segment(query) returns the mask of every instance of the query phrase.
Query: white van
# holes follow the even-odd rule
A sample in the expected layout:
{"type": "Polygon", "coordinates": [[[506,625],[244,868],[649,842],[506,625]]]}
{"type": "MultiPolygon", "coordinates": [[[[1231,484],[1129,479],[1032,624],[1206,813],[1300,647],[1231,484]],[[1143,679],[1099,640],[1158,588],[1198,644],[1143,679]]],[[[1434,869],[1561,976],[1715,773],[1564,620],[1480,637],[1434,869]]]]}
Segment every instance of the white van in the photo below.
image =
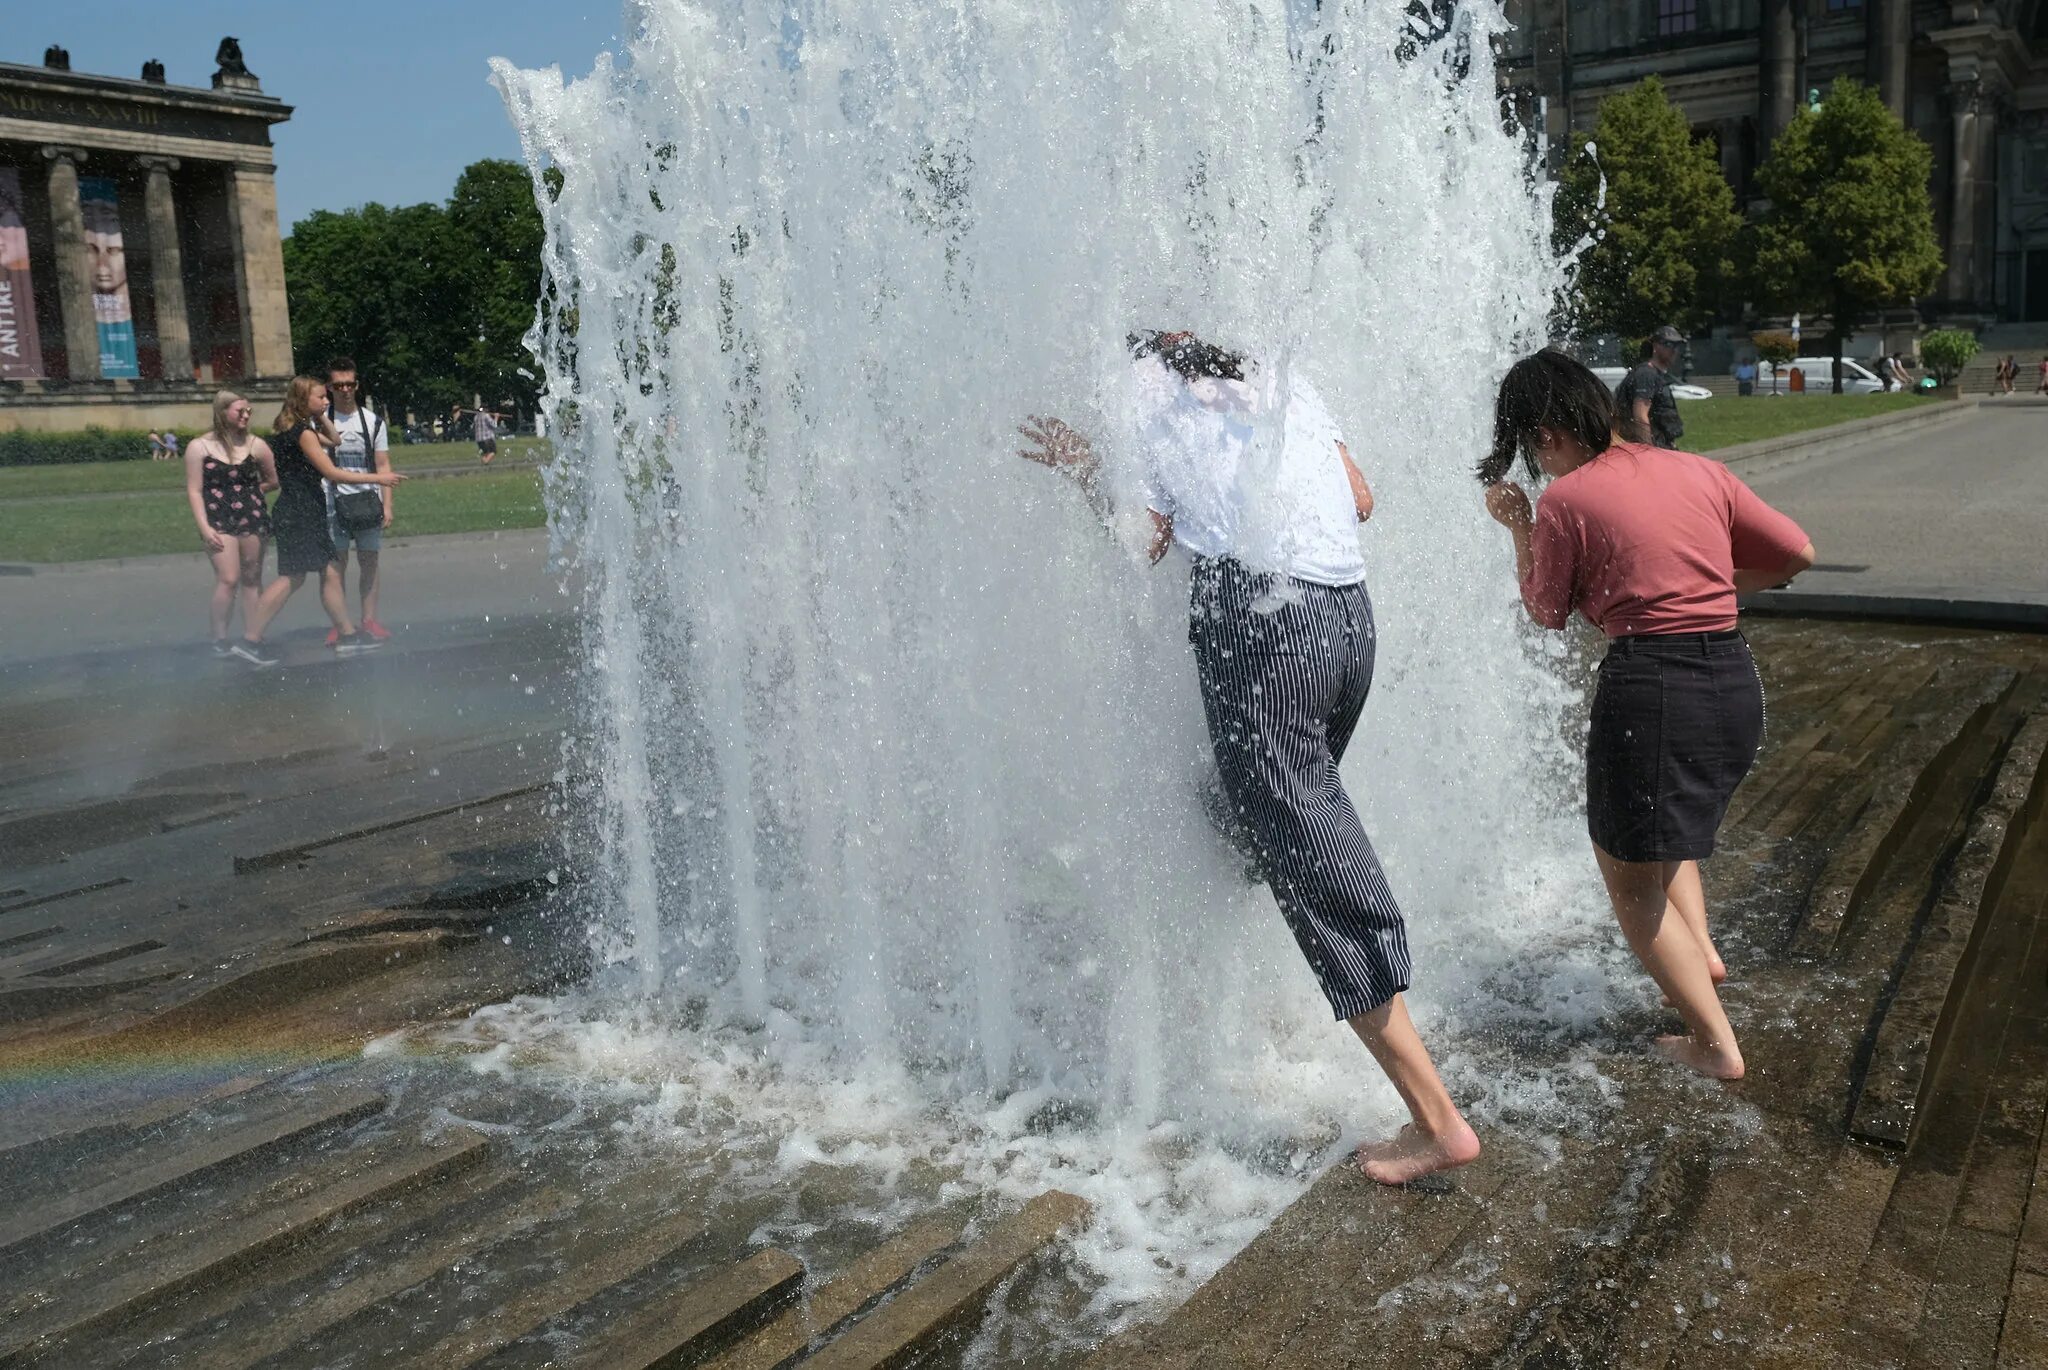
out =
{"type": "MultiPolygon", "coordinates": [[[[1781,394],[1789,390],[1790,371],[1796,367],[1804,373],[1806,393],[1832,393],[1833,358],[1825,356],[1804,356],[1777,367],[1776,388],[1781,394]]],[[[1844,356],[1842,363],[1842,393],[1847,394],[1865,394],[1881,392],[1886,388],[1877,375],[1859,362],[1844,356]]],[[[1768,393],[1773,386],[1770,368],[1760,364],[1757,389],[1768,393]]]]}
{"type": "MultiPolygon", "coordinates": [[[[1704,387],[1676,380],[1669,383],[1673,398],[1679,400],[1707,399],[1712,397],[1712,392],[1704,387]]],[[[1617,389],[1631,368],[1612,366],[1588,368],[1612,390],[1617,389]]]]}

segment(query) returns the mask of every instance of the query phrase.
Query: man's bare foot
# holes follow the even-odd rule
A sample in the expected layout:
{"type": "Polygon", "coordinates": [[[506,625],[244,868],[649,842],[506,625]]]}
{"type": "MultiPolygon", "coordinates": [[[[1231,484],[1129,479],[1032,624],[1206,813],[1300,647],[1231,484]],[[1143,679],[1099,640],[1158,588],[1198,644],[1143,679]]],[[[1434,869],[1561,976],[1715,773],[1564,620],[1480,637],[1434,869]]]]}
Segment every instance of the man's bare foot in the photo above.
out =
{"type": "Polygon", "coordinates": [[[1739,1051],[1731,1047],[1699,1045],[1691,1036],[1674,1034],[1657,1037],[1651,1047],[1654,1053],[1712,1079],[1732,1081],[1744,1078],[1745,1066],[1739,1051]]]}
{"type": "Polygon", "coordinates": [[[1429,1174],[1462,1166],[1475,1160],[1481,1153],[1480,1143],[1470,1127],[1461,1118],[1452,1129],[1440,1136],[1425,1133],[1412,1124],[1403,1127],[1389,1140],[1361,1145],[1355,1154],[1361,1169],[1370,1178],[1384,1185],[1402,1185],[1429,1174]]]}

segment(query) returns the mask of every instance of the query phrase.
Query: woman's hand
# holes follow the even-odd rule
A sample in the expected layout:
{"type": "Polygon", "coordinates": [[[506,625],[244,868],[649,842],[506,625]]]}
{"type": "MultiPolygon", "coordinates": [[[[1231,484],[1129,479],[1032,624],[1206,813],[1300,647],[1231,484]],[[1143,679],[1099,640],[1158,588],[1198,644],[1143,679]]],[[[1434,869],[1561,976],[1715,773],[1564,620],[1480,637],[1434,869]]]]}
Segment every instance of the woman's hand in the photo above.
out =
{"type": "Polygon", "coordinates": [[[365,483],[370,483],[390,487],[394,487],[408,478],[405,474],[396,472],[373,473],[365,483]]]}
{"type": "Polygon", "coordinates": [[[218,553],[224,550],[226,546],[226,541],[224,537],[210,526],[201,526],[202,540],[210,553],[218,553]]]}
{"type": "Polygon", "coordinates": [[[1031,416],[1030,421],[1017,431],[1035,446],[1019,450],[1018,455],[1027,460],[1037,462],[1087,484],[1092,481],[1097,469],[1097,459],[1087,438],[1057,417],[1031,416]]]}
{"type": "Polygon", "coordinates": [[[1511,530],[1528,528],[1533,523],[1533,512],[1528,496],[1519,484],[1511,481],[1500,481],[1486,488],[1486,503],[1489,514],[1498,522],[1511,530]]]}

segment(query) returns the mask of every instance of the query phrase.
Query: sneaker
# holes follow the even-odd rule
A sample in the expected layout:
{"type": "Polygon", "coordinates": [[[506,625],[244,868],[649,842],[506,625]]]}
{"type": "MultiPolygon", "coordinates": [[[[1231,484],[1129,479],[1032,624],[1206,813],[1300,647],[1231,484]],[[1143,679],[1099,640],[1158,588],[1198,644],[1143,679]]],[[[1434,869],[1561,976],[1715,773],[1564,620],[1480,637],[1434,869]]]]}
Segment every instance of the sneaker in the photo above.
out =
{"type": "Polygon", "coordinates": [[[360,632],[338,637],[332,647],[337,656],[353,655],[378,648],[382,644],[360,632]]]}
{"type": "Polygon", "coordinates": [[[390,637],[390,631],[375,619],[364,619],[360,626],[360,631],[365,632],[373,639],[382,641],[390,637]]]}
{"type": "Polygon", "coordinates": [[[261,642],[251,642],[245,639],[229,648],[228,655],[237,658],[255,666],[264,667],[273,666],[278,663],[278,658],[269,654],[261,642]]]}
{"type": "Polygon", "coordinates": [[[331,627],[325,638],[324,645],[331,647],[336,646],[339,635],[339,630],[331,627]]]}
{"type": "Polygon", "coordinates": [[[212,644],[212,655],[219,659],[226,659],[232,655],[231,644],[226,638],[214,640],[212,644]]]}

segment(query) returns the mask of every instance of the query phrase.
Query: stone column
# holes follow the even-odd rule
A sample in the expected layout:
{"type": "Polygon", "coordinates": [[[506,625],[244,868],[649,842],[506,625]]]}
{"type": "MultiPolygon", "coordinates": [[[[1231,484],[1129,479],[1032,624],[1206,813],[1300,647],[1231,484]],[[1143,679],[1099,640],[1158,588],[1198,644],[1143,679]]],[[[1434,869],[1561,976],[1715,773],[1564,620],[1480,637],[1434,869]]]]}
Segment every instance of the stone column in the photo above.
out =
{"type": "Polygon", "coordinates": [[[99,345],[92,295],[92,275],[79,190],[78,163],[86,157],[82,150],[48,146],[42,150],[49,163],[48,188],[68,375],[73,380],[100,380],[99,345]]]}
{"type": "Polygon", "coordinates": [[[1796,23],[1796,0],[1762,0],[1761,68],[1759,73],[1760,153],[1789,125],[1796,113],[1801,93],[1798,89],[1798,39],[1796,23]]]}
{"type": "Polygon", "coordinates": [[[147,172],[145,200],[149,233],[157,336],[165,381],[188,381],[192,378],[193,361],[180,246],[170,175],[179,165],[175,158],[147,156],[137,159],[147,172]]]}
{"type": "Polygon", "coordinates": [[[1912,0],[1875,0],[1875,9],[1869,12],[1866,19],[1871,37],[1869,78],[1876,85],[1885,104],[1903,120],[1907,114],[1909,63],[1912,41],[1912,0]]]}
{"type": "Polygon", "coordinates": [[[228,168],[227,187],[246,373],[252,376],[287,377],[293,374],[294,363],[272,166],[237,164],[228,168]]]}
{"type": "Polygon", "coordinates": [[[1979,138],[1978,125],[1982,102],[1982,85],[1975,79],[1950,84],[1952,147],[1950,173],[1951,192],[1944,295],[1954,305],[1968,305],[1976,303],[1975,276],[1979,138]]]}

